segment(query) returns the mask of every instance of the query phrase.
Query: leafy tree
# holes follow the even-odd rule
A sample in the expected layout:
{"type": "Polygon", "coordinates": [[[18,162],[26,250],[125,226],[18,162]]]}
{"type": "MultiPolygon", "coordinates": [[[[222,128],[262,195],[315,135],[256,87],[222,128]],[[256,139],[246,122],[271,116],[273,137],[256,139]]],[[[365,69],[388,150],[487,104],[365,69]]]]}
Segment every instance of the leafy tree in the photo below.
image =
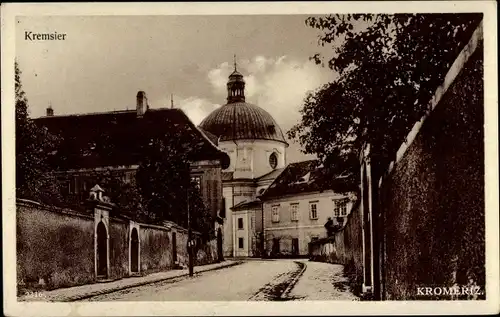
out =
{"type": "Polygon", "coordinates": [[[429,102],[437,86],[441,84],[448,69],[481,20],[482,14],[349,14],[307,18],[306,24],[321,31],[318,44],[332,48],[332,54],[326,57],[318,53],[310,58],[318,64],[325,65],[339,74],[338,78],[306,96],[302,110],[302,120],[288,132],[288,136],[298,140],[304,148],[304,152],[317,154],[331,175],[345,174],[355,185],[359,176],[359,154],[363,144],[370,143],[372,148],[372,164],[376,179],[393,159],[398,148],[413,125],[428,109],[429,102]]]}
{"type": "MultiPolygon", "coordinates": [[[[125,175],[123,171],[111,168],[107,168],[103,171],[92,171],[84,177],[86,182],[92,186],[99,185],[104,191],[104,196],[108,197],[111,203],[115,204],[117,208],[121,213],[126,214],[137,221],[146,221],[150,219],[150,216],[144,206],[144,202],[135,182],[135,177],[131,177],[129,182],[124,181],[125,175]]],[[[77,201],[80,205],[84,203],[84,199],[88,197],[91,188],[87,188],[86,197],[82,197],[77,201]]]]}
{"type": "Polygon", "coordinates": [[[196,185],[191,179],[189,164],[193,154],[198,152],[200,144],[194,144],[193,140],[179,129],[173,128],[165,135],[155,137],[148,142],[146,148],[143,152],[145,154],[137,170],[136,179],[138,189],[143,198],[144,206],[148,211],[152,220],[157,221],[170,220],[186,228],[188,219],[188,201],[192,229],[200,232],[207,238],[213,235],[214,222],[208,209],[202,199],[201,194],[196,185]]]}
{"type": "Polygon", "coordinates": [[[212,239],[215,237],[214,224],[215,223],[210,211],[203,200],[201,192],[196,183],[193,180],[190,184],[189,195],[189,203],[190,215],[191,227],[196,231],[200,233],[202,240],[207,241],[212,239]]]}
{"type": "Polygon", "coordinates": [[[15,66],[15,101],[16,123],[16,193],[17,197],[31,199],[47,203],[54,203],[61,199],[60,191],[56,180],[47,163],[47,159],[51,152],[54,151],[59,139],[55,136],[48,133],[46,129],[41,129],[37,127],[29,117],[28,110],[28,101],[25,93],[22,88],[21,79],[21,72],[16,61],[15,66]]]}

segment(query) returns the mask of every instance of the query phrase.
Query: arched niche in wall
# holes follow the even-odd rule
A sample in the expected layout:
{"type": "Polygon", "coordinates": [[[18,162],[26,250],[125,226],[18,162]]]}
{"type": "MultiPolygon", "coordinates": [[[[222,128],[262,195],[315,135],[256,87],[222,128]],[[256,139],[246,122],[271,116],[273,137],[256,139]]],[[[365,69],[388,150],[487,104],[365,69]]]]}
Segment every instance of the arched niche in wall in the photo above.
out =
{"type": "Polygon", "coordinates": [[[110,265],[109,256],[109,212],[110,208],[109,204],[102,203],[98,203],[94,208],[94,243],[95,275],[97,279],[107,279],[109,276],[110,265]]]}
{"type": "Polygon", "coordinates": [[[97,265],[96,270],[97,274],[96,274],[98,278],[107,278],[108,274],[108,235],[107,228],[101,220],[97,225],[96,234],[96,257],[97,265]]]}
{"type": "Polygon", "coordinates": [[[140,232],[140,228],[139,224],[132,221],[130,221],[129,230],[129,274],[132,275],[140,272],[140,250],[141,250],[139,234],[140,232]]]}

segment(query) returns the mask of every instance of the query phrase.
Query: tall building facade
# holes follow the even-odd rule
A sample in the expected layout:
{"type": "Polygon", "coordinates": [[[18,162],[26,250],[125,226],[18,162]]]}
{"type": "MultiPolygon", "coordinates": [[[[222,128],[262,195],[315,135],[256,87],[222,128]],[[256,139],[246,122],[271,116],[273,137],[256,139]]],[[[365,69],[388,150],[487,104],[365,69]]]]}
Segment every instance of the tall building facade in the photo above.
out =
{"type": "Polygon", "coordinates": [[[227,84],[227,103],[214,111],[202,121],[199,128],[216,138],[219,149],[227,153],[230,159],[230,165],[222,172],[223,196],[224,204],[221,215],[224,220],[221,230],[224,238],[223,247],[225,256],[256,256],[258,252],[259,234],[263,233],[262,205],[258,197],[274,180],[286,166],[286,149],[288,145],[281,129],[271,115],[259,106],[246,102],[245,93],[245,82],[243,76],[237,69],[236,64],[234,70],[230,75],[227,84]]]}

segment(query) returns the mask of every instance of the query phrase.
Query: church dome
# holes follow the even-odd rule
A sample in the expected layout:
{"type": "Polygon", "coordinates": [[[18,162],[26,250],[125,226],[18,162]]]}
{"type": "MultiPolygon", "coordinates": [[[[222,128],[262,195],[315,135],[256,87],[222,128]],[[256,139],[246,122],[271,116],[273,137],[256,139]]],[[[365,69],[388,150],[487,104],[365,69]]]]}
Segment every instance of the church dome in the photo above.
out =
{"type": "Polygon", "coordinates": [[[284,136],[279,126],[270,114],[263,109],[253,104],[247,103],[243,101],[228,103],[212,112],[209,116],[204,119],[200,125],[201,128],[213,134],[219,138],[219,141],[228,141],[242,139],[258,139],[280,141],[286,143],[284,136]]]}
{"type": "Polygon", "coordinates": [[[278,141],[287,144],[280,128],[271,115],[263,109],[253,104],[245,102],[245,96],[244,92],[245,86],[245,82],[242,74],[237,71],[235,62],[233,73],[228,77],[227,88],[228,94],[227,99],[227,103],[214,111],[200,123],[200,128],[213,134],[219,138],[219,141],[228,141],[246,139],[257,139],[278,141]]]}

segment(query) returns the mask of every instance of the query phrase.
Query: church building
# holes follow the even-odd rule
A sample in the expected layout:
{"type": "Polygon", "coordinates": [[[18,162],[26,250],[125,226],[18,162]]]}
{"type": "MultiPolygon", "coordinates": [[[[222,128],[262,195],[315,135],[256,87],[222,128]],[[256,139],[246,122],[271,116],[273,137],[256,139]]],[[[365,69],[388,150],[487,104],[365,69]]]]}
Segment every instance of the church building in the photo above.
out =
{"type": "Polygon", "coordinates": [[[227,103],[214,111],[201,122],[200,128],[208,134],[212,134],[217,141],[218,148],[230,155],[230,164],[222,173],[223,195],[224,206],[222,216],[224,220],[222,226],[224,241],[223,245],[224,255],[238,257],[258,256],[261,248],[263,228],[262,205],[258,197],[274,180],[286,166],[286,149],[288,145],[281,129],[271,115],[263,109],[254,104],[246,102],[245,93],[245,82],[242,74],[238,71],[235,63],[234,70],[230,75],[227,84],[227,103]]]}

